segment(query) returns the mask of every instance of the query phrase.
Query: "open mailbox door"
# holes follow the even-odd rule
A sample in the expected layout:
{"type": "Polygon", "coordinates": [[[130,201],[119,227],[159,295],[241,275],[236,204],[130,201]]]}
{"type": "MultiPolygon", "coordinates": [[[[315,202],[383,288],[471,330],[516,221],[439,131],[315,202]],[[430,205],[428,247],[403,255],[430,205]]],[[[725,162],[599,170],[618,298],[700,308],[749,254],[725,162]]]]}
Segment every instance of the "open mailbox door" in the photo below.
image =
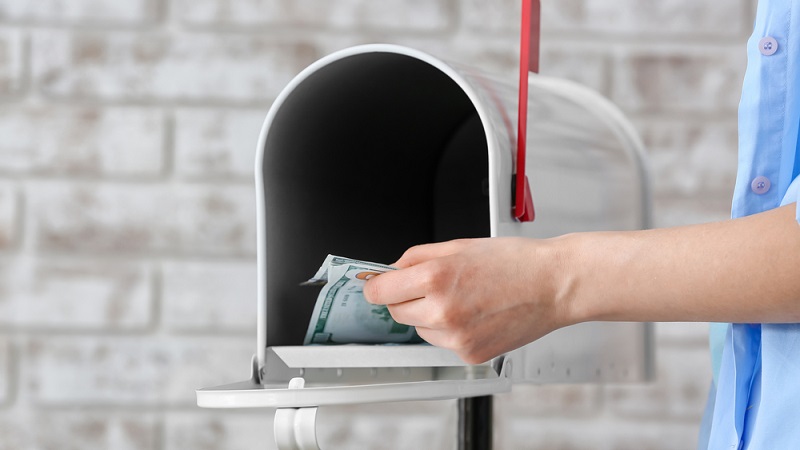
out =
{"type": "Polygon", "coordinates": [[[650,200],[642,146],[632,127],[615,107],[595,93],[568,81],[532,76],[529,82],[529,110],[527,171],[536,205],[536,222],[518,222],[512,214],[514,173],[516,90],[512,85],[470,69],[451,65],[419,51],[393,45],[368,45],[343,50],[321,59],[299,74],[278,97],[268,114],[259,139],[255,174],[258,206],[258,320],[257,343],[250,379],[236,384],[197,390],[199,407],[302,407],[337,404],[475,397],[506,391],[515,383],[632,381],[648,379],[653,361],[650,324],[592,323],[569,327],[483,365],[468,366],[449,351],[426,345],[384,345],[302,346],[318,290],[299,286],[329,253],[382,262],[395,261],[409,246],[458,238],[507,236],[548,237],[576,231],[641,229],[649,226],[650,200]],[[302,376],[304,389],[289,389],[289,381],[302,376]]]}

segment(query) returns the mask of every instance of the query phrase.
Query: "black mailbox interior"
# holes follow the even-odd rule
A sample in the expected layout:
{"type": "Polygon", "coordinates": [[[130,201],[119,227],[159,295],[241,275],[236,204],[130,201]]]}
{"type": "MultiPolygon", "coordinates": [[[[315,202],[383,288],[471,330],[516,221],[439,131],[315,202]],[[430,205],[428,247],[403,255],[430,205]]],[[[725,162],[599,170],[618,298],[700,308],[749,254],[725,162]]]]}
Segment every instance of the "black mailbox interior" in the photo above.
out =
{"type": "Polygon", "coordinates": [[[276,113],[265,142],[263,166],[266,227],[267,344],[271,346],[301,345],[319,288],[298,286],[313,274],[328,253],[387,263],[394,261],[411,245],[468,237],[490,236],[487,138],[473,103],[453,79],[429,63],[401,54],[377,52],[354,55],[332,62],[311,74],[294,89],[276,113]]]}

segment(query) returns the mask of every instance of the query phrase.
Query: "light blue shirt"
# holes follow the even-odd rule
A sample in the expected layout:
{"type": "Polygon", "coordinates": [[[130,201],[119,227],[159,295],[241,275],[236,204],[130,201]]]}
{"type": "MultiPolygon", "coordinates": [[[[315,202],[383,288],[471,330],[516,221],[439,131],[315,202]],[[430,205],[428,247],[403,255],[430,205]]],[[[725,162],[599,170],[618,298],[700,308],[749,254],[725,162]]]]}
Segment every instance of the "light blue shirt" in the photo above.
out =
{"type": "MultiPolygon", "coordinates": [[[[747,44],[748,63],[739,110],[739,166],[732,207],[732,218],[743,217],[797,202],[800,191],[800,153],[798,149],[798,131],[800,122],[800,2],[789,0],[761,0],[758,5],[754,31],[747,44]]],[[[712,360],[715,374],[703,423],[698,447],[702,449],[800,449],[800,324],[712,324],[711,333],[712,360]]]]}

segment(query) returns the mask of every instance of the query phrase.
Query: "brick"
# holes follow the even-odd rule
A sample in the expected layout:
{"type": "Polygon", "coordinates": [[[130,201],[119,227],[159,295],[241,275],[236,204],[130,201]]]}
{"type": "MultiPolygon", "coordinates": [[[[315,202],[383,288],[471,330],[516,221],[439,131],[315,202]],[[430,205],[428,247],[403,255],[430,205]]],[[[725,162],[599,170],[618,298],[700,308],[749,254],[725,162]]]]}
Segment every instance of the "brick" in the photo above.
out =
{"type": "Polygon", "coordinates": [[[105,25],[110,24],[140,24],[153,22],[158,17],[158,0],[133,0],[122,2],[87,0],[55,0],[44,2],[23,2],[12,0],[0,0],[0,21],[43,23],[101,23],[105,25]]]}
{"type": "Polygon", "coordinates": [[[692,348],[662,346],[657,347],[656,358],[657,373],[655,382],[649,384],[609,385],[605,390],[609,410],[623,417],[634,418],[649,418],[663,420],[667,418],[687,419],[699,422],[704,409],[711,380],[710,356],[707,346],[699,345],[692,348]]]}
{"type": "Polygon", "coordinates": [[[554,417],[532,420],[525,418],[516,419],[500,429],[495,429],[495,444],[497,448],[524,448],[528,450],[577,449],[608,450],[682,450],[696,448],[699,426],[695,423],[673,423],[662,420],[645,421],[619,420],[605,418],[564,420],[554,410],[554,417]]]}
{"type": "Polygon", "coordinates": [[[575,0],[571,1],[545,0],[543,4],[543,15],[546,19],[542,23],[544,31],[597,32],[631,35],[639,35],[643,34],[739,36],[745,32],[745,0],[735,0],[722,9],[712,2],[685,0],[669,0],[654,2],[643,2],[635,0],[624,0],[611,3],[603,0],[575,0]]]}
{"type": "Polygon", "coordinates": [[[520,384],[514,386],[510,393],[500,394],[495,397],[495,412],[497,416],[518,417],[531,417],[534,421],[536,417],[551,416],[554,410],[559,411],[559,416],[568,417],[589,416],[599,413],[601,409],[601,392],[599,386],[587,384],[566,384],[540,385],[520,384]]]}
{"type": "Polygon", "coordinates": [[[728,46],[721,46],[714,48],[662,48],[634,49],[618,53],[613,62],[614,71],[612,100],[628,112],[700,112],[704,113],[735,112],[738,106],[746,60],[744,45],[728,46]]]}
{"type": "Polygon", "coordinates": [[[18,230],[19,199],[15,189],[9,184],[0,184],[0,250],[7,249],[13,247],[14,243],[17,238],[18,230]]]}
{"type": "Polygon", "coordinates": [[[416,402],[327,408],[320,408],[318,415],[318,438],[323,448],[334,448],[392,450],[401,448],[414,449],[441,449],[456,448],[457,413],[453,402],[416,402]],[[439,409],[434,415],[419,411],[418,406],[439,409]],[[386,407],[392,408],[393,414],[386,414],[386,407]]]}
{"type": "Polygon", "coordinates": [[[186,109],[177,111],[175,119],[175,173],[188,178],[201,178],[205,180],[216,178],[253,178],[257,142],[267,111],[263,109],[246,111],[212,110],[206,109],[200,110],[186,109]]]}
{"type": "Polygon", "coordinates": [[[32,257],[17,257],[0,264],[0,290],[3,294],[0,304],[0,326],[79,330],[129,330],[146,328],[151,322],[150,276],[146,268],[141,264],[114,263],[98,261],[83,261],[73,258],[61,260],[55,258],[39,259],[32,257]]]}
{"type": "Polygon", "coordinates": [[[38,428],[33,419],[35,415],[25,406],[16,406],[12,408],[3,409],[0,413],[0,450],[10,450],[35,448],[36,443],[35,440],[36,433],[33,428],[38,428]]]}
{"type": "Polygon", "coordinates": [[[675,195],[668,198],[656,198],[654,202],[654,227],[660,228],[713,222],[725,220],[730,218],[731,204],[731,194],[715,194],[714,195],[690,196],[683,196],[675,195]]]}
{"type": "Polygon", "coordinates": [[[462,26],[467,29],[474,29],[505,32],[516,35],[519,31],[520,24],[521,2],[513,0],[502,0],[490,2],[485,2],[478,0],[468,0],[460,2],[459,12],[461,16],[462,26]]]}
{"type": "Polygon", "coordinates": [[[273,430],[274,410],[268,409],[261,409],[251,412],[247,412],[240,410],[217,410],[199,413],[176,413],[170,414],[165,418],[163,450],[206,449],[249,450],[254,448],[271,449],[275,448],[273,430]]]}
{"type": "Polygon", "coordinates": [[[92,412],[77,410],[71,410],[55,412],[35,411],[24,409],[14,409],[0,413],[0,449],[75,450],[150,450],[158,447],[158,426],[155,414],[150,413],[138,414],[92,412]]]}
{"type": "Polygon", "coordinates": [[[205,263],[173,262],[164,264],[162,275],[162,290],[161,299],[163,306],[162,321],[169,330],[206,332],[217,331],[245,332],[255,334],[256,319],[257,281],[257,271],[255,261],[245,263],[228,262],[224,263],[205,263]]]}
{"type": "Polygon", "coordinates": [[[30,339],[23,351],[23,374],[22,379],[33,403],[39,405],[66,406],[90,405],[121,406],[149,406],[164,405],[187,406],[196,404],[195,389],[247,380],[250,361],[254,348],[252,337],[232,338],[197,336],[193,338],[117,336],[75,337],[62,336],[57,339],[45,337],[30,339]]]}
{"type": "Polygon", "coordinates": [[[731,198],[737,171],[737,122],[733,117],[728,120],[699,120],[690,118],[677,120],[664,119],[640,121],[636,124],[648,153],[654,204],[654,223],[656,227],[677,226],[723,220],[730,217],[731,198]]]}
{"type": "Polygon", "coordinates": [[[657,323],[655,327],[655,336],[658,343],[663,344],[694,345],[703,347],[707,347],[709,335],[709,324],[706,322],[674,322],[670,323],[657,323]]]}
{"type": "Polygon", "coordinates": [[[60,99],[87,98],[117,101],[184,101],[189,102],[210,101],[230,103],[265,104],[273,99],[294,76],[319,56],[315,47],[302,41],[247,35],[177,34],[122,32],[86,32],[69,34],[59,31],[43,31],[34,33],[32,41],[32,70],[35,86],[47,96],[60,99]]]}
{"type": "Polygon", "coordinates": [[[542,75],[570,80],[590,88],[606,97],[610,96],[610,56],[607,52],[596,49],[577,47],[566,47],[553,42],[543,42],[541,52],[540,71],[542,75]]]}
{"type": "Polygon", "coordinates": [[[13,360],[11,344],[8,338],[4,337],[0,337],[0,405],[8,404],[12,399],[12,392],[16,367],[13,360]]]}
{"type": "Polygon", "coordinates": [[[253,255],[255,250],[255,195],[252,186],[208,185],[165,185],[85,184],[41,183],[31,188],[28,194],[31,218],[30,225],[35,247],[42,250],[139,254],[159,252],[187,255],[253,255]]]}
{"type": "MultiPolygon", "coordinates": [[[[424,42],[419,43],[428,52],[450,63],[454,63],[476,69],[494,76],[517,90],[518,82],[519,58],[518,49],[503,37],[474,35],[463,36],[459,35],[442,47],[424,42]]],[[[609,86],[610,54],[605,50],[579,45],[566,45],[559,43],[542,41],[541,74],[546,76],[563,78],[572,80],[608,95],[609,86]]]]}
{"type": "MultiPolygon", "coordinates": [[[[644,2],[633,0],[610,2],[602,0],[544,0],[542,4],[542,34],[569,32],[581,37],[595,33],[622,35],[698,35],[733,36],[742,34],[747,23],[745,16],[744,0],[738,0],[723,8],[719,8],[712,2],[684,0],[671,0],[655,2],[644,2]]],[[[465,28],[502,32],[517,33],[519,28],[520,2],[513,0],[486,2],[475,0],[467,0],[461,8],[465,28]]]]}
{"type": "Polygon", "coordinates": [[[446,30],[454,24],[451,0],[385,0],[378,3],[368,0],[340,0],[321,2],[313,0],[256,0],[245,2],[233,0],[178,0],[174,9],[175,14],[183,23],[195,26],[224,25],[242,27],[281,25],[296,27],[304,27],[344,29],[362,29],[424,31],[446,30]]]}
{"type": "Polygon", "coordinates": [[[698,196],[712,194],[721,194],[728,195],[732,192],[736,177],[738,140],[737,125],[735,117],[725,121],[716,121],[691,119],[679,120],[669,120],[661,119],[644,122],[640,121],[636,124],[648,154],[654,192],[655,197],[668,197],[672,195],[698,196]]]}
{"type": "Polygon", "coordinates": [[[0,108],[0,172],[49,175],[61,174],[74,175],[143,176],[157,176],[164,170],[164,122],[161,112],[139,108],[101,108],[95,107],[73,108],[46,106],[22,107],[15,105],[0,108]]]}
{"type": "Polygon", "coordinates": [[[0,30],[0,96],[5,96],[17,93],[22,89],[24,84],[23,79],[24,61],[23,42],[23,38],[21,33],[17,31],[0,30]]]}

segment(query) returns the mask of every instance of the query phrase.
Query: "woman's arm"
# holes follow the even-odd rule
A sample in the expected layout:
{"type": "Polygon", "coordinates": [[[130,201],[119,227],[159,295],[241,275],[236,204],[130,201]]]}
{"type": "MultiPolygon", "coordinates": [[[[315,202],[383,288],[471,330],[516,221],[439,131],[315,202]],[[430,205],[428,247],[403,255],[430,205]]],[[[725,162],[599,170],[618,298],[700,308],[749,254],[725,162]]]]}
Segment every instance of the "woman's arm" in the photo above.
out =
{"type": "Polygon", "coordinates": [[[364,294],[370,302],[387,305],[396,321],[417,327],[419,335],[432,344],[454,350],[468,363],[482,362],[532,341],[558,328],[577,323],[596,320],[637,321],[800,322],[800,226],[795,219],[795,204],[741,219],[700,225],[643,231],[578,233],[545,240],[510,238],[460,240],[419,246],[408,250],[396,264],[402,269],[381,275],[366,284],[364,294]]]}

